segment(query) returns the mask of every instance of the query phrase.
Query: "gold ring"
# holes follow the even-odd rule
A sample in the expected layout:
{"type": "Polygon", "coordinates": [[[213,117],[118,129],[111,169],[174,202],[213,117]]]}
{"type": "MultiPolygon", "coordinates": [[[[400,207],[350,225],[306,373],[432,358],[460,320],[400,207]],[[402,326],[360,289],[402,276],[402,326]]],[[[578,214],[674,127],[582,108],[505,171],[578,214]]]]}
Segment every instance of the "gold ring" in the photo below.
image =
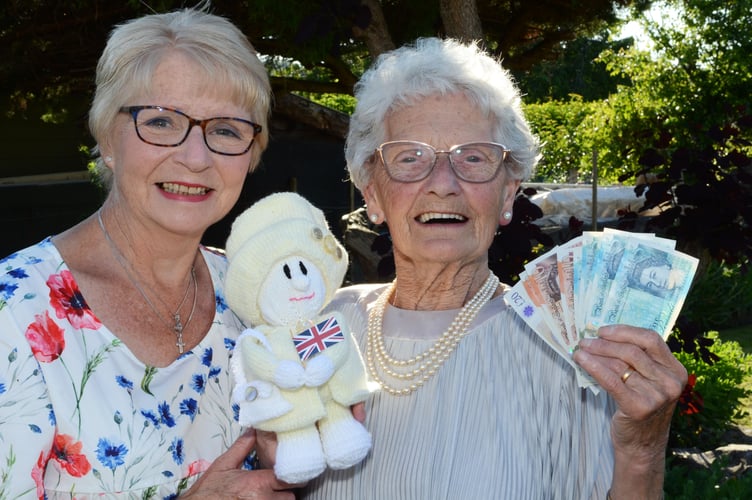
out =
{"type": "Polygon", "coordinates": [[[628,368],[621,377],[622,382],[625,383],[628,379],[635,371],[634,369],[630,368],[628,368]]]}

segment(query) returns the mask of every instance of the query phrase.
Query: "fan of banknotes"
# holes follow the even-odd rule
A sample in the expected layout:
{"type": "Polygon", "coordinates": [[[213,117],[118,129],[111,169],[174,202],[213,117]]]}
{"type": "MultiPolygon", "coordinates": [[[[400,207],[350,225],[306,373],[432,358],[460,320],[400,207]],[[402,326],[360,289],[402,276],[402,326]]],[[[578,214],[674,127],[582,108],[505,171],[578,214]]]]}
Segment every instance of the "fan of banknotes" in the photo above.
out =
{"type": "Polygon", "coordinates": [[[655,330],[665,338],[670,334],[690,287],[697,265],[697,259],[675,250],[675,241],[644,233],[632,233],[607,229],[602,232],[588,232],[549,251],[527,264],[519,280],[505,295],[505,300],[523,319],[528,325],[575,368],[579,385],[598,392],[598,384],[574,363],[571,356],[581,338],[595,336],[599,327],[611,324],[626,324],[655,330]]]}

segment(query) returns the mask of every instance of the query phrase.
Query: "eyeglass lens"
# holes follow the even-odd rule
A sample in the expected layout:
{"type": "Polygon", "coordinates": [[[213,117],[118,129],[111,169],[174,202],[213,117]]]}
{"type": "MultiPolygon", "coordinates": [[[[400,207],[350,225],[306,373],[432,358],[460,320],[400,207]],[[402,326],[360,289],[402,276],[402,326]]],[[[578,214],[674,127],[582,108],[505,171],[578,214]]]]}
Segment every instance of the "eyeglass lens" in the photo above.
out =
{"type": "Polygon", "coordinates": [[[456,175],[461,179],[471,182],[486,182],[495,177],[504,158],[505,150],[502,146],[490,143],[472,143],[456,146],[449,151],[437,151],[429,145],[410,141],[396,141],[383,144],[380,149],[382,158],[389,175],[396,180],[406,182],[421,180],[429,175],[436,163],[438,154],[447,154],[452,167],[456,175]]]}
{"type": "Polygon", "coordinates": [[[206,144],[210,150],[222,154],[237,155],[245,153],[249,148],[257,132],[257,126],[248,121],[237,118],[221,117],[204,120],[195,120],[178,111],[159,107],[145,107],[136,111],[134,119],[137,133],[142,140],[153,145],[164,146],[178,146],[186,139],[193,125],[198,125],[202,127],[206,144]]]}

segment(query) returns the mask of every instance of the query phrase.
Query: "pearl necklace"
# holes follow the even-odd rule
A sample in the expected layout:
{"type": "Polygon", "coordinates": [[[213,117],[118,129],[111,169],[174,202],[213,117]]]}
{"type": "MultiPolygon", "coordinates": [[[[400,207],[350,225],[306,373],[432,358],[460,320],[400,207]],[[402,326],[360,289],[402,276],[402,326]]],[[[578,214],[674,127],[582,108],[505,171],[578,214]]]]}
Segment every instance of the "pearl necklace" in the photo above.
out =
{"type": "Polygon", "coordinates": [[[396,289],[396,279],[376,301],[368,316],[368,327],[366,353],[367,367],[370,377],[389,393],[396,396],[409,395],[420,387],[435,374],[454,351],[463,337],[467,335],[469,327],[481,309],[491,298],[499,285],[499,280],[493,273],[489,273],[489,277],[479,290],[461,309],[448,328],[429,349],[412,358],[403,360],[392,357],[388,352],[385,344],[383,332],[383,320],[387,302],[396,289]],[[386,381],[386,376],[399,380],[402,386],[398,387],[386,381]]]}
{"type": "MultiPolygon", "coordinates": [[[[170,314],[172,318],[173,323],[163,318],[162,314],[150,299],[135,277],[138,275],[134,268],[126,261],[124,256],[111,238],[104,224],[100,208],[97,212],[98,223],[109,246],[112,253],[130,281],[157,317],[166,324],[166,326],[172,330],[176,337],[176,344],[179,354],[183,354],[185,346],[183,335],[184,330],[192,320],[197,304],[198,286],[195,271],[195,264],[191,266],[190,277],[183,297],[175,312],[170,314]],[[188,293],[193,282],[193,303],[188,317],[183,324],[180,311],[188,297],[188,293]]],[[[157,295],[157,299],[161,302],[163,306],[169,310],[169,306],[157,295]]]]}

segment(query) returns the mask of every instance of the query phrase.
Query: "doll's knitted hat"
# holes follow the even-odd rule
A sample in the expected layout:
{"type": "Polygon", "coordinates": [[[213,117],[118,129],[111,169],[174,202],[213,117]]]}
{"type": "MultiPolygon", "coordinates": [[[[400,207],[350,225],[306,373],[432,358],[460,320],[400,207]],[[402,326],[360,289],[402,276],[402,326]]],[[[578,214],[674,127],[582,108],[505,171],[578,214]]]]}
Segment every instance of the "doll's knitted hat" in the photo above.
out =
{"type": "Polygon", "coordinates": [[[226,254],[229,262],[225,284],[225,292],[228,305],[242,319],[254,325],[263,323],[258,301],[260,286],[275,263],[286,257],[295,255],[305,257],[320,268],[326,287],[325,304],[329,302],[342,282],[348,265],[348,257],[344,248],[331,233],[323,212],[298,194],[291,192],[282,192],[270,195],[260,200],[238,216],[233,223],[226,245],[226,254]]]}

